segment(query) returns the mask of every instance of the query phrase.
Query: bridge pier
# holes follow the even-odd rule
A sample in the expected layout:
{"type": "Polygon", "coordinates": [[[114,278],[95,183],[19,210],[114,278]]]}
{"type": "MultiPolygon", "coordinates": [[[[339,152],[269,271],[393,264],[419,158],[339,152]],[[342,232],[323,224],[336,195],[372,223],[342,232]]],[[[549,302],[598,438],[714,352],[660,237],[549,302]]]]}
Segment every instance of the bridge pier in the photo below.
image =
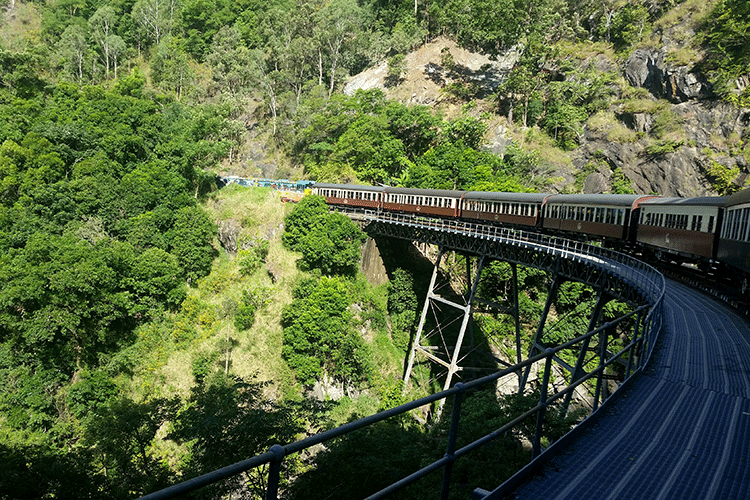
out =
{"type": "MultiPolygon", "coordinates": [[[[436,260],[433,266],[431,278],[409,354],[403,380],[403,393],[406,394],[418,354],[446,370],[443,390],[450,388],[455,379],[462,371],[471,370],[477,371],[484,368],[467,365],[466,360],[474,349],[474,336],[473,313],[477,303],[492,307],[503,313],[513,315],[515,330],[516,362],[522,361],[521,336],[518,293],[519,293],[517,264],[512,263],[512,281],[513,305],[509,308],[496,303],[480,299],[476,295],[488,256],[483,254],[465,254],[466,279],[467,287],[463,297],[463,304],[440,295],[438,281],[441,263],[450,250],[443,246],[439,246],[436,260]],[[445,338],[446,329],[460,318],[460,326],[455,336],[455,343],[448,343],[445,338]],[[444,322],[441,321],[440,307],[454,310],[459,313],[459,318],[452,317],[444,322]],[[425,331],[430,320],[435,322],[434,329],[430,331],[425,331]],[[440,342],[428,342],[436,335],[440,335],[440,342]]],[[[493,356],[493,361],[511,367],[511,363],[493,356]]],[[[518,374],[519,384],[523,373],[519,369],[518,374]]],[[[497,366],[483,369],[495,371],[497,366]]],[[[439,416],[442,408],[442,402],[437,411],[439,416]]]]}

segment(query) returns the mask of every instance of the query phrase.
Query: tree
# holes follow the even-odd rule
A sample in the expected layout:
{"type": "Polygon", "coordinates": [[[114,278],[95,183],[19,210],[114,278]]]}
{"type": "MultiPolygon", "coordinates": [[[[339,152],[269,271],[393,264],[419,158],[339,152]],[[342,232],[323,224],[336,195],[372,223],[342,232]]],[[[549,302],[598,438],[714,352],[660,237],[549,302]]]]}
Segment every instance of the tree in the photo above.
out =
{"type": "Polygon", "coordinates": [[[284,343],[282,347],[282,356],[295,371],[297,379],[309,387],[322,378],[324,374],[346,383],[356,383],[367,379],[371,370],[368,350],[361,338],[352,328],[351,321],[352,316],[348,309],[350,301],[346,285],[342,278],[324,276],[313,286],[305,286],[295,291],[296,299],[282,311],[282,325],[284,329],[284,343]]]}
{"type": "Polygon", "coordinates": [[[131,13],[132,17],[136,22],[153,41],[154,45],[158,45],[165,35],[170,32],[175,6],[174,0],[137,0],[133,6],[131,13]]]}
{"type": "Polygon", "coordinates": [[[183,40],[177,37],[169,37],[169,39],[165,40],[158,44],[156,53],[152,61],[153,79],[162,88],[173,92],[179,100],[185,91],[191,84],[194,78],[190,62],[189,57],[185,51],[183,40]]]}
{"type": "Polygon", "coordinates": [[[513,121],[513,115],[516,99],[518,99],[522,102],[523,108],[522,124],[526,128],[528,119],[529,103],[532,96],[541,86],[541,79],[536,71],[524,65],[521,65],[514,68],[511,72],[508,78],[498,89],[498,97],[504,96],[508,103],[508,109],[507,114],[509,123],[513,121]]]}
{"type": "Polygon", "coordinates": [[[328,207],[324,197],[316,195],[305,196],[284,219],[285,228],[282,237],[282,241],[285,247],[291,250],[298,251],[302,248],[302,242],[306,235],[315,227],[321,224],[322,219],[328,212],[328,207]]]}
{"type": "Polygon", "coordinates": [[[390,133],[388,121],[385,116],[362,115],[339,137],[329,161],[351,166],[361,180],[372,183],[389,183],[392,178],[398,177],[403,164],[402,159],[405,154],[403,143],[390,133]]]}
{"type": "Polygon", "coordinates": [[[84,441],[93,455],[94,462],[103,475],[104,487],[102,492],[111,498],[126,498],[134,493],[141,495],[166,487],[173,479],[167,466],[165,458],[159,455],[158,450],[154,445],[157,432],[170,418],[174,413],[174,402],[161,398],[156,398],[142,402],[137,402],[125,397],[120,397],[110,402],[86,419],[84,441]]]}
{"type": "Polygon", "coordinates": [[[345,215],[336,213],[324,215],[322,223],[313,227],[305,236],[301,243],[302,263],[306,269],[319,269],[323,274],[330,275],[340,274],[355,275],[360,256],[360,246],[366,237],[362,231],[345,215]]]}
{"type": "Polygon", "coordinates": [[[450,142],[461,143],[465,146],[474,149],[478,149],[484,139],[484,135],[487,131],[487,126],[482,120],[469,116],[466,116],[450,120],[444,127],[444,133],[450,142]]]}
{"type": "Polygon", "coordinates": [[[253,73],[252,69],[254,62],[248,49],[241,38],[241,33],[236,27],[224,27],[220,28],[213,39],[210,52],[206,55],[206,62],[211,66],[213,79],[219,86],[220,90],[234,96],[240,95],[248,90],[252,81],[253,73]]]}
{"type": "Polygon", "coordinates": [[[334,0],[325,4],[323,8],[318,11],[316,24],[317,30],[316,36],[319,42],[318,54],[319,64],[319,82],[322,83],[323,73],[323,64],[324,54],[328,61],[328,67],[329,87],[328,92],[329,98],[333,92],[337,77],[337,72],[344,56],[344,50],[347,43],[356,40],[359,35],[364,20],[365,12],[354,0],[334,0]]]}
{"type": "Polygon", "coordinates": [[[256,49],[251,52],[251,57],[253,72],[253,81],[261,88],[265,98],[267,106],[272,118],[273,132],[275,136],[277,128],[278,104],[279,89],[281,81],[281,75],[278,69],[268,61],[265,54],[261,49],[256,49]]]}
{"type": "Polygon", "coordinates": [[[100,48],[102,60],[105,66],[105,77],[109,79],[110,66],[114,64],[113,42],[115,44],[122,42],[123,46],[125,44],[118,36],[119,42],[115,40],[114,26],[117,15],[113,7],[106,5],[99,8],[89,20],[90,35],[100,48]]]}
{"type": "Polygon", "coordinates": [[[131,314],[137,317],[147,317],[153,315],[162,308],[171,309],[176,309],[186,296],[184,281],[180,278],[181,270],[176,257],[159,248],[150,248],[134,258],[129,271],[121,283],[131,292],[133,303],[131,314]]]}
{"type": "Polygon", "coordinates": [[[107,43],[109,47],[109,53],[111,57],[114,70],[114,75],[115,81],[118,77],[118,62],[123,54],[125,54],[127,47],[124,40],[120,36],[116,35],[112,35],[108,37],[107,43]]]}
{"type": "Polygon", "coordinates": [[[207,214],[200,207],[183,207],[177,211],[172,235],[171,252],[176,258],[182,270],[182,274],[186,277],[189,283],[193,282],[209,273],[214,256],[216,252],[212,245],[213,239],[217,231],[215,224],[209,219],[207,214]]]}
{"type": "Polygon", "coordinates": [[[83,82],[83,70],[85,61],[90,49],[86,40],[86,34],[82,27],[75,24],[71,24],[65,30],[56,47],[56,56],[62,63],[64,70],[75,77],[79,85],[83,82]]]}
{"type": "Polygon", "coordinates": [[[397,268],[389,281],[387,307],[394,329],[394,343],[405,351],[408,347],[411,331],[414,326],[417,315],[417,297],[414,287],[414,278],[410,272],[402,268],[397,268]]]}
{"type": "Polygon", "coordinates": [[[707,61],[708,67],[713,70],[712,81],[720,94],[724,99],[735,102],[739,105],[746,106],[750,103],[750,91],[747,87],[739,97],[736,80],[740,76],[747,73],[750,65],[750,6],[741,0],[723,0],[718,3],[705,23],[703,29],[706,33],[706,41],[710,51],[710,56],[707,61]]]}
{"type": "MultiPolygon", "coordinates": [[[[297,434],[305,430],[304,424],[309,414],[305,407],[272,400],[263,394],[264,384],[226,376],[222,373],[216,373],[193,387],[189,398],[177,414],[169,438],[187,444],[191,452],[182,464],[182,472],[185,477],[207,473],[266,451],[272,444],[292,442],[297,434]]],[[[236,476],[209,489],[208,498],[214,498],[241,491],[248,491],[254,497],[262,497],[265,493],[266,468],[262,467],[236,476]]]]}

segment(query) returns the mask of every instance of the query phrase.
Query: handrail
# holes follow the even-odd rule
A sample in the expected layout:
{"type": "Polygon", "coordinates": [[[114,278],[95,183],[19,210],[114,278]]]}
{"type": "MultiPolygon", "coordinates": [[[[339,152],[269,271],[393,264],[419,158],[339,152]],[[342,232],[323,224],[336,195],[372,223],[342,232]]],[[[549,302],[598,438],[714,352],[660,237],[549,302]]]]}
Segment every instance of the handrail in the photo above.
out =
{"type": "Polygon", "coordinates": [[[174,498],[262,465],[270,464],[266,500],[277,499],[281,465],[285,457],[351,432],[454,396],[454,411],[451,417],[451,427],[445,456],[367,498],[373,500],[383,498],[441,468],[444,472],[441,498],[448,498],[452,464],[459,458],[507,432],[521,422],[533,416],[537,416],[537,429],[533,444],[535,451],[540,449],[542,419],[547,406],[596,376],[598,388],[606,368],[628,354],[626,378],[641,370],[649,361],[662,321],[661,307],[665,291],[665,278],[652,267],[622,253],[583,243],[514,229],[452,220],[419,218],[397,214],[357,212],[368,219],[391,224],[409,224],[440,231],[451,231],[473,237],[500,239],[509,243],[528,246],[570,259],[581,259],[618,274],[643,292],[647,302],[627,314],[563,344],[550,348],[517,364],[470,382],[461,382],[448,389],[283,446],[278,444],[271,446],[267,452],[262,454],[142,497],[143,500],[158,500],[174,498]],[[542,389],[538,404],[510,422],[459,449],[455,449],[455,429],[460,418],[460,404],[463,394],[512,374],[543,360],[545,364],[542,389]],[[547,395],[552,360],[560,352],[597,335],[606,336],[608,331],[620,323],[633,317],[637,318],[635,332],[627,346],[610,356],[603,347],[599,353],[599,365],[554,394],[547,395]],[[637,367],[631,372],[632,359],[637,356],[637,367]],[[611,266],[614,262],[628,267],[611,266]]]}

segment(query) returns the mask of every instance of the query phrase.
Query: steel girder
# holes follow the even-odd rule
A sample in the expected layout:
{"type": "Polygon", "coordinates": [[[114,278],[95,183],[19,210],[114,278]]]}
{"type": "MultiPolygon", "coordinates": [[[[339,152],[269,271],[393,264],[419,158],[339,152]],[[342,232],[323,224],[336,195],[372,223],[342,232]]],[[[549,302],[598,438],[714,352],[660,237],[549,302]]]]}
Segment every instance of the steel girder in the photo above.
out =
{"type": "Polygon", "coordinates": [[[644,274],[640,276],[645,281],[640,283],[638,273],[632,273],[627,264],[600,257],[592,257],[587,252],[592,246],[557,238],[553,238],[496,227],[452,221],[450,225],[442,224],[440,220],[401,216],[397,220],[379,217],[370,220],[364,229],[368,234],[432,244],[450,250],[546,270],[553,274],[586,284],[615,298],[633,305],[643,305],[652,302],[649,291],[651,277],[644,274]]]}

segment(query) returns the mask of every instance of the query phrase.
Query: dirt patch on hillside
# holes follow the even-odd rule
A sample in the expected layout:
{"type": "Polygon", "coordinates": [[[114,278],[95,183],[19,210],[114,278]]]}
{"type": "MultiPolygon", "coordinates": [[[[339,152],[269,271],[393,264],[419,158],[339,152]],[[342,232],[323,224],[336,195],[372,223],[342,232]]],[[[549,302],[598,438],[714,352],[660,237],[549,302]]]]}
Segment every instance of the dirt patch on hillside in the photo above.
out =
{"type": "Polygon", "coordinates": [[[471,52],[458,46],[454,41],[441,37],[425,45],[405,56],[406,71],[397,85],[388,85],[387,79],[388,67],[386,61],[350,78],[344,89],[344,93],[351,95],[359,89],[369,90],[375,88],[383,89],[388,98],[407,104],[436,105],[451,98],[440,91],[451,84],[472,85],[478,92],[478,97],[488,96],[502,83],[519,58],[519,52],[512,50],[496,60],[491,60],[489,56],[471,52]],[[445,67],[443,54],[450,54],[454,64],[450,67],[445,67]]]}

